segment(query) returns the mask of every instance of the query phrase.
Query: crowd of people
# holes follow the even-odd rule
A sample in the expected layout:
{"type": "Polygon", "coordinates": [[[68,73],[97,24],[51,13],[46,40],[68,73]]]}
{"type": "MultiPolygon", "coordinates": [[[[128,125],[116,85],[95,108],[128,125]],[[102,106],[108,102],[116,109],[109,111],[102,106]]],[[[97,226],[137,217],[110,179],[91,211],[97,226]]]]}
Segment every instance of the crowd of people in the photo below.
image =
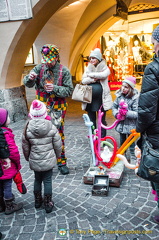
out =
{"type": "MultiPolygon", "coordinates": [[[[28,119],[23,132],[22,139],[22,148],[25,159],[29,162],[30,169],[34,171],[34,190],[35,208],[40,208],[43,203],[46,213],[51,213],[54,205],[52,198],[52,179],[53,169],[56,163],[61,174],[69,174],[65,152],[64,120],[67,108],[67,97],[71,96],[73,89],[72,77],[68,68],[60,64],[59,50],[55,45],[49,44],[45,44],[41,49],[42,58],[41,63],[34,67],[24,79],[24,85],[30,88],[35,87],[36,93],[36,98],[32,103],[29,110],[28,119]],[[60,125],[55,125],[54,116],[60,119],[60,125]],[[44,192],[44,197],[41,193],[44,192]],[[42,183],[44,187],[42,190],[42,183]]],[[[97,113],[100,108],[104,112],[102,123],[106,126],[106,113],[110,108],[115,118],[119,120],[120,102],[123,99],[127,106],[126,113],[120,120],[115,128],[120,136],[120,147],[130,134],[130,130],[134,129],[142,135],[136,145],[141,146],[142,136],[145,132],[154,149],[158,149],[159,135],[159,39],[159,26],[152,32],[152,43],[154,46],[154,57],[152,62],[148,64],[145,69],[140,94],[135,87],[136,79],[134,76],[128,76],[122,81],[122,85],[120,89],[116,91],[116,98],[113,103],[108,82],[108,77],[110,73],[109,67],[102,57],[101,51],[97,48],[91,51],[89,58],[90,61],[83,74],[82,83],[92,86],[92,101],[90,104],[82,103],[82,109],[86,111],[93,124],[92,132],[97,127],[97,113]]],[[[11,214],[23,208],[23,203],[16,204],[14,195],[12,191],[12,181],[18,182],[18,190],[24,195],[27,191],[20,173],[21,166],[20,159],[20,154],[14,138],[13,130],[9,128],[10,121],[8,109],[0,108],[0,126],[9,150],[9,156],[3,159],[1,152],[5,150],[0,145],[0,164],[1,168],[0,175],[0,212],[4,212],[6,215],[11,214]]],[[[157,202],[159,208],[159,183],[151,182],[152,187],[157,196],[157,202]]],[[[135,158],[134,152],[135,144],[130,145],[130,161],[135,158]]],[[[102,128],[101,133],[102,138],[106,136],[106,130],[102,128]]],[[[155,216],[154,221],[159,224],[159,216],[155,216]]]]}

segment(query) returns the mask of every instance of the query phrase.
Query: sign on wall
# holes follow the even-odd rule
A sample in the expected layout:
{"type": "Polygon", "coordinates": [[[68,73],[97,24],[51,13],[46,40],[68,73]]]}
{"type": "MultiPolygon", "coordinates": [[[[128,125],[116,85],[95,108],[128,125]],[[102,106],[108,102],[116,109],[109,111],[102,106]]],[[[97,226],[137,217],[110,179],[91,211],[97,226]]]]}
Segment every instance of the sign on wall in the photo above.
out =
{"type": "Polygon", "coordinates": [[[32,18],[32,11],[31,0],[0,0],[0,22],[10,21],[23,20],[32,18]]]}

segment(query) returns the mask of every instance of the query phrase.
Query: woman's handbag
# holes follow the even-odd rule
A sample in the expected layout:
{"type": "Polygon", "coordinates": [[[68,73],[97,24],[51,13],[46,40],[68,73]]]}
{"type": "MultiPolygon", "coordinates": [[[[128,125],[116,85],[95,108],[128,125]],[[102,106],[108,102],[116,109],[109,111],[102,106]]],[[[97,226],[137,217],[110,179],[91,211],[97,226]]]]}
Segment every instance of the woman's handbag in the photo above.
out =
{"type": "Polygon", "coordinates": [[[80,84],[76,84],[76,85],[73,92],[72,97],[73,100],[86,103],[91,103],[92,101],[92,86],[84,85],[80,84]]]}
{"type": "Polygon", "coordinates": [[[137,173],[138,176],[146,180],[154,182],[159,183],[159,149],[153,149],[151,144],[145,136],[143,136],[142,150],[142,154],[140,164],[137,173]]]}

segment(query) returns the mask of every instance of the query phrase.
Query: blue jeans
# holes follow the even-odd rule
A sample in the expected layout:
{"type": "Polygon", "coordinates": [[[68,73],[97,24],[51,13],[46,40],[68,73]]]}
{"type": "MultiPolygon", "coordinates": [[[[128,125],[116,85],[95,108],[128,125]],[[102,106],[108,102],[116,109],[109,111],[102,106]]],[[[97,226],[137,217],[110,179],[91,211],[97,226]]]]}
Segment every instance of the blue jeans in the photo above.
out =
{"type": "Polygon", "coordinates": [[[36,171],[34,171],[35,176],[34,185],[34,192],[41,192],[42,190],[42,182],[44,186],[44,195],[52,195],[52,174],[53,172],[51,168],[51,170],[38,172],[36,171]]]}
{"type": "MultiPolygon", "coordinates": [[[[120,133],[120,146],[123,144],[130,134],[124,134],[120,133]]],[[[134,142],[130,145],[129,149],[130,147],[130,152],[133,156],[134,154],[135,146],[135,142],[134,142]]]]}
{"type": "Polygon", "coordinates": [[[12,179],[7,179],[5,180],[0,180],[0,196],[4,197],[5,200],[8,200],[13,198],[12,191],[12,179]]]}

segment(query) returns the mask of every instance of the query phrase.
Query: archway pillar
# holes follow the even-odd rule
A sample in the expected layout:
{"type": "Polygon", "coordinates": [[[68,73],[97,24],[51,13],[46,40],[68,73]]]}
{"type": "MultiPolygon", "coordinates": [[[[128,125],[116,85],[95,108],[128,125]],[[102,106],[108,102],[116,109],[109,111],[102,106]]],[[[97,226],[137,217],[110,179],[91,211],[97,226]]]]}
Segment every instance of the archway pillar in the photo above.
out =
{"type": "Polygon", "coordinates": [[[10,119],[11,119],[11,122],[18,122],[16,121],[27,119],[28,113],[28,109],[27,105],[26,96],[25,86],[24,85],[20,85],[22,86],[6,89],[4,89],[0,90],[0,108],[4,108],[8,110],[10,119]]]}

